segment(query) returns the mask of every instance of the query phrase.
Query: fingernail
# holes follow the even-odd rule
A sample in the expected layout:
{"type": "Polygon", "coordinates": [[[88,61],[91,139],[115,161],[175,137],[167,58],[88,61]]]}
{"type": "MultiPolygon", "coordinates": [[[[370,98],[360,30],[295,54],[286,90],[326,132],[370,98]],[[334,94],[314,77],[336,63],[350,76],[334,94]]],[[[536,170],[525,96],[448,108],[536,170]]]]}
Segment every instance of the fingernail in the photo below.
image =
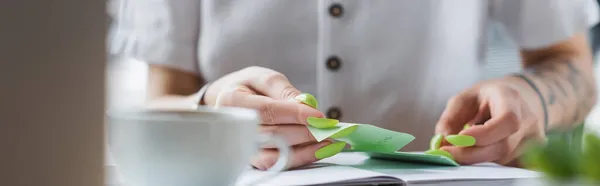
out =
{"type": "Polygon", "coordinates": [[[475,145],[476,141],[476,140],[474,137],[466,135],[449,135],[447,136],[446,137],[446,141],[455,146],[462,147],[466,147],[475,145]]]}
{"type": "Polygon", "coordinates": [[[442,139],[443,141],[443,136],[441,134],[437,134],[433,136],[430,141],[430,150],[435,150],[440,148],[441,147],[442,139]]]}
{"type": "Polygon", "coordinates": [[[316,98],[312,95],[308,93],[303,93],[295,97],[294,98],[294,99],[299,101],[313,108],[318,108],[318,102],[316,98]]]}
{"type": "Polygon", "coordinates": [[[307,123],[311,126],[313,127],[322,129],[327,128],[331,128],[338,124],[339,122],[338,120],[325,118],[309,117],[307,119],[307,123]]]}
{"type": "Polygon", "coordinates": [[[463,130],[465,130],[471,127],[469,124],[465,124],[463,128],[463,130]]]}
{"type": "Polygon", "coordinates": [[[337,138],[342,138],[350,135],[351,134],[357,129],[358,125],[354,125],[356,126],[352,126],[344,129],[330,136],[330,138],[336,139],[337,138]]]}
{"type": "Polygon", "coordinates": [[[339,141],[326,146],[319,149],[315,152],[315,157],[320,160],[326,158],[336,155],[344,149],[346,145],[346,143],[342,141],[339,141]]]}
{"type": "Polygon", "coordinates": [[[443,150],[437,149],[435,150],[429,150],[425,152],[425,154],[436,155],[444,156],[449,158],[453,160],[454,160],[453,156],[448,152],[443,150]]]}

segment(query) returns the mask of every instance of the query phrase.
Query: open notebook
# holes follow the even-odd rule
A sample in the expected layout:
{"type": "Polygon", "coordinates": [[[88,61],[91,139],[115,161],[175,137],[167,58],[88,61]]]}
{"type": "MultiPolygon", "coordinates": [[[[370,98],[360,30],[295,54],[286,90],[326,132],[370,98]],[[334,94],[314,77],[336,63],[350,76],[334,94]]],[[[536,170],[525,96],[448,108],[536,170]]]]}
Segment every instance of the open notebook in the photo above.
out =
{"type": "Polygon", "coordinates": [[[528,180],[534,180],[542,175],[537,172],[515,168],[505,167],[490,163],[479,164],[470,166],[459,166],[444,164],[420,162],[410,162],[394,160],[393,158],[386,158],[382,156],[370,156],[369,154],[360,152],[345,152],[302,168],[287,171],[273,175],[273,173],[248,169],[242,177],[238,180],[237,185],[249,185],[255,181],[268,176],[272,176],[254,185],[275,185],[279,186],[292,185],[405,185],[445,185],[450,183],[450,185],[484,185],[488,186],[499,185],[511,185],[516,181],[523,179],[528,180]]]}

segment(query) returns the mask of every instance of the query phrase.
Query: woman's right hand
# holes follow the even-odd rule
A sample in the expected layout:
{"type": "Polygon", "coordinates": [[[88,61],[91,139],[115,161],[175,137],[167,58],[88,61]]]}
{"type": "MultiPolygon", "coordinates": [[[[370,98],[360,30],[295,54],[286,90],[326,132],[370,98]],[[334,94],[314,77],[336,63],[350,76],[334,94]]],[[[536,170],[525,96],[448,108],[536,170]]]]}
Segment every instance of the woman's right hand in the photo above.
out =
{"type": "MultiPolygon", "coordinates": [[[[292,99],[302,93],[295,88],[283,74],[270,69],[259,67],[249,67],[244,69],[231,73],[219,79],[211,84],[208,88],[203,100],[206,105],[215,106],[218,100],[220,106],[228,106],[248,108],[256,110],[260,113],[261,122],[260,129],[261,133],[271,133],[283,137],[292,148],[292,158],[290,162],[291,168],[309,164],[318,160],[315,156],[315,152],[322,147],[329,145],[331,142],[326,140],[318,143],[306,126],[308,117],[324,117],[323,113],[316,109],[292,99]]],[[[265,170],[273,166],[277,160],[279,153],[274,145],[263,145],[257,157],[253,158],[252,165],[258,169],[265,170]]]]}

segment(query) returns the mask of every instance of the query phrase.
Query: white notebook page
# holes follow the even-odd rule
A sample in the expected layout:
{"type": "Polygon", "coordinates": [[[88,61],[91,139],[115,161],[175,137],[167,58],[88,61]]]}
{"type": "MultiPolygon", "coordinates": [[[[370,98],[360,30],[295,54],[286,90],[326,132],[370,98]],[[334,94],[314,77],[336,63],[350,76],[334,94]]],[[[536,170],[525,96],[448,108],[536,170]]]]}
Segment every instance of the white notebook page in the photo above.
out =
{"type": "MultiPolygon", "coordinates": [[[[395,161],[370,159],[362,153],[342,153],[333,157],[317,162],[317,165],[327,165],[309,167],[299,170],[289,171],[281,173],[269,181],[264,183],[264,185],[307,185],[340,182],[346,180],[371,179],[371,181],[379,181],[394,180],[389,177],[394,177],[409,183],[420,183],[446,181],[477,180],[495,180],[529,178],[536,178],[541,176],[540,173],[528,170],[501,166],[491,163],[486,163],[470,166],[451,167],[445,166],[414,164],[395,161]]],[[[249,170],[240,180],[240,184],[247,183],[252,180],[270,173],[261,171],[249,170]]]]}

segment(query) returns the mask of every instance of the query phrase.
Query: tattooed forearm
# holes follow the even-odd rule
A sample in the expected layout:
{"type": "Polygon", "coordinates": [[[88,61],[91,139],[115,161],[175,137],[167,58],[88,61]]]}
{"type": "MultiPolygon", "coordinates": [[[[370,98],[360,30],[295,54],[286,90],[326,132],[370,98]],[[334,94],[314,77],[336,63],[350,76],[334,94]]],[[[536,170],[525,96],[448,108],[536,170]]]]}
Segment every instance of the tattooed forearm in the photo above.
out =
{"type": "Polygon", "coordinates": [[[543,99],[544,104],[548,117],[547,125],[570,125],[583,121],[592,108],[596,99],[596,88],[591,73],[591,69],[583,69],[575,64],[577,63],[571,60],[566,60],[559,62],[550,62],[540,63],[527,67],[526,72],[522,75],[529,79],[540,95],[543,99]]]}
{"type": "Polygon", "coordinates": [[[547,87],[548,91],[548,104],[550,105],[554,105],[556,101],[556,95],[553,88],[550,83],[545,83],[547,87]]]}
{"type": "Polygon", "coordinates": [[[570,84],[576,93],[581,91],[580,90],[579,84],[582,82],[580,81],[585,81],[585,79],[582,79],[579,71],[572,63],[568,62],[567,61],[568,73],[567,78],[570,84]]]}
{"type": "MultiPolygon", "coordinates": [[[[557,101],[558,97],[554,89],[559,89],[561,93],[561,97],[565,97],[569,95],[563,86],[559,81],[559,77],[555,76],[552,72],[556,72],[556,66],[552,65],[553,66],[540,66],[537,68],[531,68],[530,72],[531,72],[534,77],[538,78],[542,85],[546,86],[547,94],[547,99],[543,100],[550,106],[554,105],[557,101]]],[[[558,101],[558,103],[561,107],[565,107],[564,102],[558,101]]]]}
{"type": "Polygon", "coordinates": [[[554,78],[552,83],[559,89],[562,95],[562,96],[566,96],[568,95],[567,92],[564,87],[562,87],[557,79],[558,78],[554,78]]]}

